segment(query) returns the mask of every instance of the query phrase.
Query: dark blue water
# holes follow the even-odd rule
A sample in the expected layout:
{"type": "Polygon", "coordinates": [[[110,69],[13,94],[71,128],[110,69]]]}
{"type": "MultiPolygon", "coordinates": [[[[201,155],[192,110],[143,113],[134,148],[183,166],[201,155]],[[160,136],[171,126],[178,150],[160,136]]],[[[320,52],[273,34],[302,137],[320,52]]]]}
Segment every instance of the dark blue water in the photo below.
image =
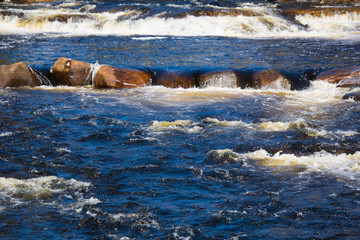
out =
{"type": "MultiPolygon", "coordinates": [[[[344,94],[357,89],[341,89],[328,83],[311,82],[309,88],[301,91],[211,88],[205,89],[172,89],[156,86],[127,90],[98,90],[91,87],[44,87],[0,90],[0,239],[358,239],[360,215],[360,167],[359,139],[360,119],[360,107],[357,102],[340,99],[344,94]]],[[[311,80],[308,76],[324,69],[358,65],[360,48],[358,40],[313,38],[245,38],[218,36],[113,36],[71,36],[53,33],[33,34],[13,34],[1,33],[0,38],[0,64],[24,61],[42,71],[48,70],[58,57],[66,57],[91,63],[145,67],[198,67],[235,68],[268,67],[311,80]]],[[[100,10],[114,9],[121,2],[93,1],[100,10]]],[[[150,8],[160,11],[171,7],[161,2],[150,8]]],[[[233,6],[238,1],[216,1],[217,5],[233,6]]],[[[190,0],[191,7],[200,7],[190,0]]]]}

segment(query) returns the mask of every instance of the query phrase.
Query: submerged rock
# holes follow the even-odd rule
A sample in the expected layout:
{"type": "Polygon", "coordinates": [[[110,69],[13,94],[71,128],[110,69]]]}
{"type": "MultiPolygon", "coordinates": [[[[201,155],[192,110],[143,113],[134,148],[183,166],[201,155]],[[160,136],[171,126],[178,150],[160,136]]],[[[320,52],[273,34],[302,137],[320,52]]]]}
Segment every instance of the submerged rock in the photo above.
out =
{"type": "Polygon", "coordinates": [[[235,71],[229,70],[225,71],[209,71],[199,74],[198,80],[198,84],[201,88],[212,87],[220,87],[233,88],[237,88],[238,86],[238,79],[237,75],[235,71]]]}
{"type": "Polygon", "coordinates": [[[360,91],[356,91],[358,92],[349,93],[343,96],[342,99],[352,99],[356,101],[360,101],[360,91]]]}
{"type": "Polygon", "coordinates": [[[28,86],[32,87],[41,85],[41,79],[34,69],[33,69],[25,63],[23,62],[19,62],[14,64],[6,65],[0,65],[0,87],[15,87],[28,86]]]}
{"type": "Polygon", "coordinates": [[[359,85],[360,75],[360,66],[353,66],[351,67],[339,68],[319,73],[315,79],[315,80],[326,81],[330,83],[339,84],[339,87],[348,87],[355,86],[359,85]]]}
{"type": "Polygon", "coordinates": [[[165,87],[174,88],[191,88],[196,87],[196,83],[194,73],[194,71],[174,68],[164,68],[166,69],[158,68],[153,68],[155,77],[153,81],[153,85],[160,85],[165,87]]]}
{"type": "Polygon", "coordinates": [[[128,68],[119,68],[105,65],[100,67],[100,68],[97,72],[94,77],[94,81],[93,83],[95,87],[100,88],[132,88],[143,87],[149,85],[151,78],[150,74],[144,71],[128,68]]]}
{"type": "Polygon", "coordinates": [[[91,85],[91,65],[87,63],[79,61],[66,58],[59,58],[54,64],[51,69],[51,73],[53,80],[53,85],[79,86],[87,85],[91,85]]]}

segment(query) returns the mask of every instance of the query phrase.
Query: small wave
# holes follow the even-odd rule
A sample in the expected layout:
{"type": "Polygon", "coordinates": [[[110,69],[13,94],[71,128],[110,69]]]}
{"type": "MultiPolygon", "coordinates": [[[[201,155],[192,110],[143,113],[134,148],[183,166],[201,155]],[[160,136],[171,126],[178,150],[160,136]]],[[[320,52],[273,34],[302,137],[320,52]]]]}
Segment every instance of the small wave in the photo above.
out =
{"type": "Polygon", "coordinates": [[[11,132],[3,132],[5,133],[0,133],[0,137],[5,137],[13,135],[13,133],[11,132]]]}
{"type": "Polygon", "coordinates": [[[213,162],[219,162],[224,163],[237,162],[241,161],[239,154],[238,154],[229,149],[221,149],[217,150],[211,150],[207,155],[207,160],[213,162]]]}
{"type": "Polygon", "coordinates": [[[151,125],[150,129],[153,130],[157,131],[172,130],[176,130],[189,133],[196,133],[200,131],[201,131],[202,128],[199,126],[197,126],[195,122],[188,120],[176,120],[174,121],[154,121],[151,125]]]}
{"type": "Polygon", "coordinates": [[[90,185],[90,183],[83,182],[77,181],[73,179],[67,180],[62,179],[55,176],[49,176],[43,177],[35,178],[24,180],[12,178],[8,178],[0,177],[0,185],[1,193],[12,197],[24,199],[47,198],[53,194],[64,192],[70,189],[71,190],[87,189],[90,185]]]}
{"type": "Polygon", "coordinates": [[[152,213],[141,213],[143,214],[135,213],[119,213],[117,214],[110,214],[110,218],[111,218],[113,222],[128,223],[129,223],[134,226],[138,226],[150,228],[159,229],[160,228],[160,224],[156,221],[152,213]]]}
{"type": "Polygon", "coordinates": [[[215,118],[208,118],[210,117],[203,119],[203,122],[207,123],[216,124],[221,126],[232,127],[248,127],[252,128],[251,125],[244,122],[240,120],[236,121],[221,121],[215,118]]]}
{"type": "Polygon", "coordinates": [[[307,125],[304,119],[299,119],[293,122],[271,122],[271,121],[260,123],[257,125],[261,128],[260,129],[267,131],[287,131],[293,128],[302,129],[300,128],[305,128],[307,125]]]}
{"type": "Polygon", "coordinates": [[[319,172],[328,173],[351,180],[357,180],[360,175],[360,152],[358,151],[352,154],[348,154],[344,153],[340,154],[334,154],[324,151],[316,152],[312,154],[303,156],[297,156],[293,154],[287,154],[280,152],[273,154],[268,153],[266,150],[262,149],[251,152],[240,154],[228,149],[223,149],[221,150],[213,150],[208,153],[210,157],[224,163],[229,163],[234,161],[238,161],[249,164],[253,161],[255,161],[261,165],[269,167],[288,167],[297,166],[302,167],[301,169],[308,172],[319,172]]]}
{"type": "Polygon", "coordinates": [[[6,201],[5,208],[9,206],[14,206],[26,204],[44,204],[58,208],[59,211],[72,211],[81,212],[85,206],[94,205],[101,203],[99,199],[93,197],[85,198],[84,195],[88,190],[91,184],[92,183],[78,181],[74,179],[65,180],[65,179],[54,176],[49,176],[45,177],[41,177],[28,179],[20,179],[0,177],[0,197],[6,201]]]}
{"type": "Polygon", "coordinates": [[[71,153],[71,150],[70,150],[66,148],[56,148],[56,151],[60,153],[71,153]]]}
{"type": "Polygon", "coordinates": [[[356,152],[353,154],[333,154],[323,151],[314,153],[314,154],[306,156],[297,156],[293,154],[283,154],[279,152],[273,155],[268,153],[266,150],[259,150],[249,153],[241,154],[241,156],[251,160],[259,161],[261,165],[274,167],[285,166],[305,166],[309,171],[322,172],[326,172],[345,177],[352,179],[360,173],[360,152],[356,152]]]}

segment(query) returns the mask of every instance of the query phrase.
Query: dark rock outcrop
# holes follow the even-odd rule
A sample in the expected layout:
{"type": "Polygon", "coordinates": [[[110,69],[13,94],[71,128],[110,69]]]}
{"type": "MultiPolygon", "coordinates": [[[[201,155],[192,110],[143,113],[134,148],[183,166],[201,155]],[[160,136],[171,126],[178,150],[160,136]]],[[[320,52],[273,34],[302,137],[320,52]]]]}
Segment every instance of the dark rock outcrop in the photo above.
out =
{"type": "Polygon", "coordinates": [[[165,87],[174,88],[192,88],[197,86],[195,85],[197,85],[195,80],[194,71],[186,69],[172,68],[154,68],[154,76],[153,85],[160,85],[165,87]]]}
{"type": "Polygon", "coordinates": [[[330,83],[338,84],[342,87],[346,87],[355,86],[359,84],[360,76],[360,66],[351,66],[353,67],[337,68],[332,70],[326,71],[320,73],[316,76],[315,80],[326,81],[330,83]]]}
{"type": "Polygon", "coordinates": [[[41,78],[36,72],[36,71],[29,66],[23,62],[19,62],[14,64],[6,65],[0,65],[0,87],[15,87],[28,86],[32,87],[41,85],[41,78]]]}
{"type": "Polygon", "coordinates": [[[352,99],[356,101],[360,101],[360,91],[356,91],[358,92],[349,93],[343,96],[342,99],[352,99]]]}
{"type": "Polygon", "coordinates": [[[250,70],[244,71],[241,75],[240,87],[243,88],[266,89],[285,89],[290,90],[291,88],[291,83],[289,79],[276,70],[274,69],[252,69],[250,70]]]}
{"type": "Polygon", "coordinates": [[[151,81],[151,75],[147,72],[136,69],[128,68],[120,68],[104,65],[103,64],[97,72],[94,77],[94,81],[93,83],[95,87],[100,88],[134,88],[148,86],[151,81]]]}
{"type": "Polygon", "coordinates": [[[51,69],[52,80],[54,85],[78,86],[89,85],[91,84],[91,65],[87,63],[79,61],[66,58],[59,58],[54,64],[51,69]]]}

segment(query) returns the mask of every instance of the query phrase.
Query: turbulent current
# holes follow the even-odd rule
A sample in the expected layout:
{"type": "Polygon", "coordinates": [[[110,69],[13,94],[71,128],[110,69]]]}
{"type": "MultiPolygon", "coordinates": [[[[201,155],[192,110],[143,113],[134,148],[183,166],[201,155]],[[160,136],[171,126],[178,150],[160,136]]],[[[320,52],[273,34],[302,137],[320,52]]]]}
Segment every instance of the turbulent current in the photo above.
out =
{"type": "Polygon", "coordinates": [[[296,80],[300,87],[294,90],[273,87],[264,89],[238,88],[224,75],[218,74],[203,88],[170,88],[155,86],[131,89],[97,89],[93,87],[44,86],[0,89],[0,239],[304,239],[359,239],[360,203],[360,106],[358,101],[341,99],[346,93],[358,91],[359,88],[339,88],[335,84],[314,80],[317,73],[328,69],[358,65],[360,57],[360,37],[359,3],[342,4],[335,1],[325,4],[307,5],[302,1],[239,1],[104,1],[98,0],[60,1],[14,4],[9,1],[0,2],[0,65],[24,61],[44,74],[60,56],[90,63],[168,69],[184,68],[245,69],[270,68],[277,70],[296,80]]]}

